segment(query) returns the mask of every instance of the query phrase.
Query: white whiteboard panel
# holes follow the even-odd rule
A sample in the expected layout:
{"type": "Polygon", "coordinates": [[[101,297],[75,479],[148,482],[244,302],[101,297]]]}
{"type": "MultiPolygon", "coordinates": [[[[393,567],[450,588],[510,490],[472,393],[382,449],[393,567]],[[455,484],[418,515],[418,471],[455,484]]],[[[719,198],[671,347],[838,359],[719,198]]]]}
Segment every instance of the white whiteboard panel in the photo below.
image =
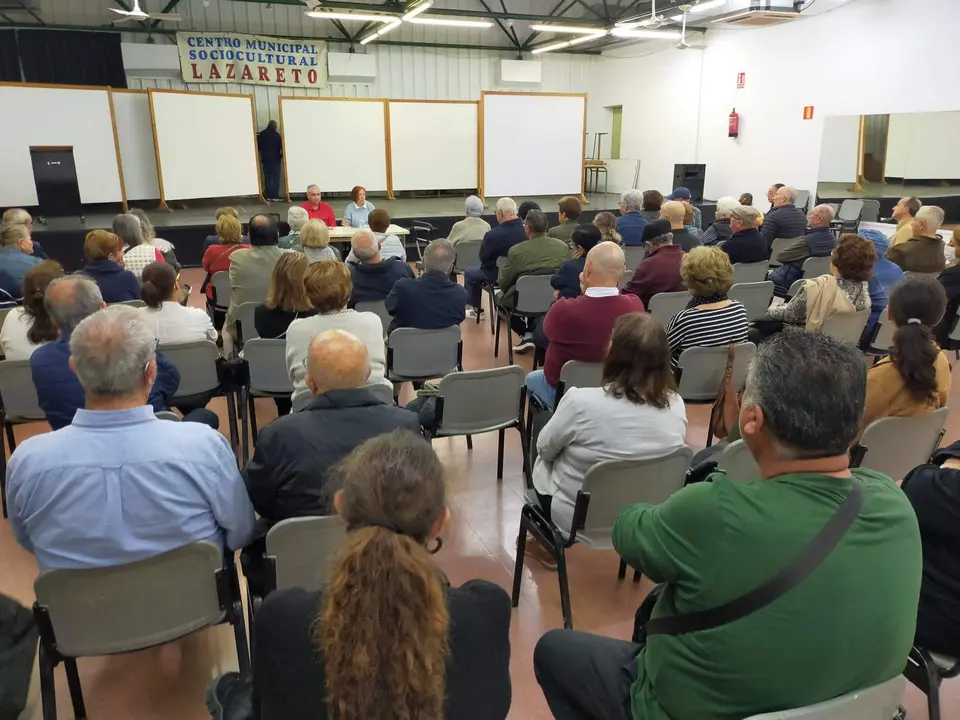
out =
{"type": "Polygon", "coordinates": [[[153,118],[156,130],[159,167],[164,195],[166,200],[248,196],[260,195],[258,163],[253,125],[251,96],[150,91],[153,118]]]}
{"type": "Polygon", "coordinates": [[[30,155],[30,146],[72,146],[82,203],[120,203],[122,198],[108,94],[106,90],[53,88],[22,86],[0,86],[0,106],[3,110],[0,135],[0,207],[34,206],[38,204],[30,155]]]}
{"type": "Polygon", "coordinates": [[[932,112],[912,114],[913,126],[912,135],[914,140],[908,160],[905,176],[907,180],[952,180],[960,177],[960,112],[932,112]]]}
{"type": "Polygon", "coordinates": [[[350,101],[302,98],[281,98],[281,112],[286,153],[287,187],[294,193],[304,193],[308,185],[317,184],[323,192],[347,192],[357,185],[361,185],[369,192],[381,192],[387,189],[386,133],[383,101],[350,101]]]}
{"type": "Polygon", "coordinates": [[[128,200],[157,199],[161,198],[148,96],[147,92],[125,92],[113,91],[112,96],[123,171],[123,184],[128,200]]]}
{"type": "Polygon", "coordinates": [[[389,101],[393,190],[414,190],[473,189],[478,188],[478,146],[477,103],[425,103],[389,101]]]}
{"type": "Polygon", "coordinates": [[[818,176],[818,182],[856,182],[858,161],[857,156],[859,137],[860,116],[831,116],[824,119],[820,161],[818,176]]]}
{"type": "Polygon", "coordinates": [[[887,149],[884,172],[886,177],[899,178],[907,177],[912,141],[912,134],[914,130],[914,115],[908,114],[891,114],[889,118],[887,141],[887,149]]]}
{"type": "Polygon", "coordinates": [[[553,96],[533,94],[483,94],[483,192],[490,196],[515,195],[519,196],[580,194],[582,188],[585,128],[584,121],[586,98],[582,96],[553,96]]]}

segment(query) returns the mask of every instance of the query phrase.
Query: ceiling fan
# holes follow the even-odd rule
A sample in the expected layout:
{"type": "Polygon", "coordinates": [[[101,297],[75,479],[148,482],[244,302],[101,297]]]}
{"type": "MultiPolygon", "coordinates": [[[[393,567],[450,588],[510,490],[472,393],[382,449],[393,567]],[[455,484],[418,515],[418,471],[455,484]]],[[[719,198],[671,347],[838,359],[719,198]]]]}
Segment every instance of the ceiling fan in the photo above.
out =
{"type": "Polygon", "coordinates": [[[658,17],[656,11],[656,0],[652,0],[651,17],[639,24],[648,29],[658,29],[663,25],[669,21],[662,15],[658,17]]]}
{"type": "Polygon", "coordinates": [[[687,43],[685,38],[687,15],[688,10],[693,6],[686,4],[679,6],[682,11],[683,11],[682,20],[681,38],[679,42],[675,47],[680,50],[688,49],[692,47],[689,43],[687,43]]]}
{"type": "Polygon", "coordinates": [[[141,10],[139,6],[139,0],[134,0],[134,4],[133,9],[129,11],[111,7],[107,9],[125,17],[114,21],[114,24],[131,21],[154,20],[162,21],[179,21],[183,18],[177,13],[147,13],[141,10]]]}

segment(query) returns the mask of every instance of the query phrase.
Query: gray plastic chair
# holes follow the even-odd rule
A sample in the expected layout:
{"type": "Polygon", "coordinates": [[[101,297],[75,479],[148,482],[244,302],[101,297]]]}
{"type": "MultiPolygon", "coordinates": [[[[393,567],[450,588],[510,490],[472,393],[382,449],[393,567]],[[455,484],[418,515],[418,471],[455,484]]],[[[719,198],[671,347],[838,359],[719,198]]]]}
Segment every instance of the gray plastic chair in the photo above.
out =
{"type": "Polygon", "coordinates": [[[410,328],[399,328],[390,333],[387,343],[386,368],[387,379],[400,383],[407,381],[418,381],[441,377],[462,368],[462,343],[460,326],[454,326],[436,330],[425,330],[410,328]]]}
{"type": "Polygon", "coordinates": [[[739,484],[743,484],[760,479],[760,469],[745,443],[741,440],[737,440],[725,446],[718,459],[717,468],[725,473],[730,481],[739,484]]]}
{"type": "Polygon", "coordinates": [[[331,558],[346,537],[346,526],[338,515],[319,517],[303,517],[284,520],[273,526],[266,535],[266,559],[274,568],[275,580],[274,589],[279,590],[293,587],[302,588],[312,592],[320,590],[326,583],[331,558]]]}
{"type": "Polygon", "coordinates": [[[864,431],[854,452],[854,464],[858,466],[882,472],[896,481],[901,480],[914,468],[929,461],[930,457],[940,444],[950,408],[944,407],[924,416],[914,417],[886,417],[872,422],[864,431]]]}
{"type": "Polygon", "coordinates": [[[526,275],[519,278],[516,285],[516,295],[514,307],[511,311],[497,305],[494,347],[494,358],[498,357],[500,338],[501,321],[506,321],[507,325],[506,335],[508,351],[508,363],[513,365],[513,353],[510,330],[512,317],[516,316],[520,317],[531,318],[542,316],[548,312],[554,301],[554,290],[550,283],[552,275],[526,275]]]}
{"type": "Polygon", "coordinates": [[[382,402],[388,405],[395,404],[394,392],[392,386],[384,383],[368,383],[364,388],[382,402]]]}
{"type": "Polygon", "coordinates": [[[820,331],[846,345],[857,346],[862,335],[870,312],[869,308],[852,313],[838,313],[829,317],[822,323],[820,331]]]}
{"type": "Polygon", "coordinates": [[[165,410],[163,411],[158,411],[154,413],[155,417],[161,420],[177,422],[181,422],[182,418],[172,411],[165,410]]]}
{"type": "Polygon", "coordinates": [[[861,222],[879,222],[880,214],[880,203],[876,200],[869,200],[865,199],[863,202],[863,207],[860,218],[861,222]]]}
{"type": "Polygon", "coordinates": [[[733,264],[734,277],[733,281],[735,285],[740,284],[760,282],[766,281],[769,265],[767,261],[752,263],[737,263],[733,264]]]}
{"type": "Polygon", "coordinates": [[[472,449],[472,435],[499,431],[497,479],[502,480],[503,472],[505,429],[515,428],[520,432],[524,477],[529,477],[528,453],[524,437],[524,427],[522,409],[525,392],[525,372],[517,365],[476,371],[461,371],[446,375],[439,383],[436,401],[436,428],[426,430],[430,438],[466,435],[468,449],[472,449]]]}
{"type": "MultiPolygon", "coordinates": [[[[14,430],[15,425],[41,421],[45,421],[46,417],[38,402],[36,390],[33,382],[30,359],[19,361],[0,361],[0,413],[7,446],[11,455],[16,448],[16,442],[14,430]]],[[[8,517],[6,502],[6,452],[0,443],[0,501],[3,517],[8,517]]]]}
{"type": "Polygon", "coordinates": [[[771,244],[771,251],[769,265],[771,267],[777,267],[781,265],[776,259],[781,252],[796,241],[799,238],[775,238],[771,244]]]}
{"type": "Polygon", "coordinates": [[[919,646],[915,646],[911,649],[903,675],[927,696],[928,720],[941,720],[940,685],[946,680],[956,678],[960,673],[960,659],[934,653],[919,646]]]}
{"type": "Polygon", "coordinates": [[[108,305],[122,305],[129,306],[137,308],[147,307],[147,303],[142,300],[137,300],[136,299],[132,300],[120,301],[112,303],[108,303],[108,305]]]}
{"type": "Polygon", "coordinates": [[[761,281],[757,282],[739,283],[732,286],[729,292],[730,299],[738,301],[744,305],[747,315],[747,320],[751,322],[767,317],[767,311],[771,304],[774,292],[774,283],[770,281],[761,281]]]}
{"type": "Polygon", "coordinates": [[[801,278],[793,282],[790,287],[788,291],[788,298],[792,298],[798,293],[800,288],[804,285],[805,280],[801,278]]]}
{"type": "MultiPolygon", "coordinates": [[[[534,496],[527,501],[521,511],[512,597],[513,608],[518,606],[528,531],[544,546],[551,549],[556,557],[564,628],[571,629],[573,625],[566,566],[565,550],[578,541],[594,549],[612,549],[611,531],[616,518],[625,507],[637,503],[660,504],[683,486],[693,455],[692,449],[684,446],[664,456],[643,460],[610,460],[597,463],[584,475],[583,488],[578,492],[571,529],[561,529],[548,519],[534,496]]],[[[621,579],[627,566],[621,560],[621,579]]]]}
{"type": "Polygon", "coordinates": [[[622,248],[624,253],[626,268],[626,270],[632,273],[639,265],[645,257],[646,251],[646,247],[642,246],[625,246],[622,248]]]}
{"type": "MultiPolygon", "coordinates": [[[[481,292],[486,294],[488,298],[489,319],[491,336],[495,331],[495,323],[494,316],[496,312],[495,293],[499,286],[496,282],[490,283],[484,280],[481,287],[481,292]]],[[[497,258],[496,265],[498,275],[500,270],[506,263],[507,259],[504,255],[497,258]]],[[[479,315],[476,319],[476,324],[479,324],[480,320],[479,315]]]]}
{"type": "Polygon", "coordinates": [[[240,388],[240,399],[238,404],[241,415],[241,462],[245,464],[249,457],[249,445],[248,436],[252,436],[254,444],[258,435],[255,401],[257,397],[284,398],[289,399],[294,391],[289,376],[285,353],[286,347],[286,339],[273,339],[253,338],[244,344],[244,360],[247,365],[249,377],[249,384],[240,388]]]}
{"type": "Polygon", "coordinates": [[[819,277],[823,275],[830,274],[831,261],[831,257],[810,257],[805,260],[802,266],[803,273],[802,278],[809,279],[819,277]]]}
{"type": "Polygon", "coordinates": [[[354,309],[358,312],[369,312],[375,314],[380,318],[383,330],[383,335],[386,336],[387,331],[392,321],[392,317],[386,308],[385,301],[368,301],[366,302],[358,302],[354,309]]]}
{"type": "Polygon", "coordinates": [[[670,292],[658,293],[652,296],[648,310],[653,317],[666,328],[673,316],[686,308],[692,296],[688,291],[670,292]]]}
{"type": "Polygon", "coordinates": [[[213,274],[210,281],[213,288],[212,296],[214,309],[218,311],[226,312],[229,306],[232,290],[228,271],[220,271],[213,274]]]}
{"type": "Polygon", "coordinates": [[[481,265],[479,253],[480,253],[481,241],[463,241],[455,246],[456,255],[454,267],[454,271],[459,274],[464,272],[469,267],[476,267],[481,265]]]}
{"type": "Polygon", "coordinates": [[[877,320],[873,330],[873,337],[867,350],[867,355],[872,355],[883,356],[889,354],[893,341],[893,336],[896,330],[896,326],[889,319],[886,312],[882,312],[877,320]]]}
{"type": "Polygon", "coordinates": [[[255,310],[264,304],[261,302],[244,302],[239,305],[236,312],[237,338],[236,346],[242,347],[246,341],[258,338],[260,338],[255,326],[255,310]]]}
{"type": "Polygon", "coordinates": [[[840,232],[851,231],[856,231],[862,216],[864,201],[860,199],[848,198],[843,201],[840,206],[835,218],[831,223],[830,227],[840,232]]]}
{"type": "Polygon", "coordinates": [[[844,695],[834,699],[802,708],[761,714],[751,716],[745,720],[893,720],[898,714],[899,706],[905,683],[903,676],[898,676],[881,684],[844,695]]]}
{"type": "Polygon", "coordinates": [[[167,643],[222,622],[229,622],[233,627],[240,669],[245,675],[249,668],[249,658],[238,581],[231,557],[226,567],[222,549],[209,541],[200,541],[139,562],[99,569],[44,571],[36,578],[34,615],[40,632],[39,669],[44,718],[57,718],[53,668],[64,662],[75,716],[82,719],[86,714],[75,658],[111,655],[139,650],[167,643]]]}
{"type": "Polygon", "coordinates": [[[623,290],[633,277],[634,271],[627,270],[623,274],[618,284],[618,289],[623,290]]]}
{"type": "Polygon", "coordinates": [[[603,363],[590,363],[573,360],[565,361],[561,369],[556,389],[556,404],[558,404],[564,393],[568,388],[592,388],[602,386],[603,363]]]}
{"type": "Polygon", "coordinates": [[[805,190],[797,190],[797,198],[794,205],[805,212],[809,203],[810,199],[810,192],[805,190]]]}
{"type": "MultiPolygon", "coordinates": [[[[712,347],[695,347],[684,349],[677,363],[682,370],[678,393],[685,401],[712,401],[716,398],[723,378],[728,352],[728,345],[712,347]]],[[[751,342],[736,344],[732,379],[734,388],[738,391],[743,388],[748,367],[756,353],[756,345],[751,342]]]]}

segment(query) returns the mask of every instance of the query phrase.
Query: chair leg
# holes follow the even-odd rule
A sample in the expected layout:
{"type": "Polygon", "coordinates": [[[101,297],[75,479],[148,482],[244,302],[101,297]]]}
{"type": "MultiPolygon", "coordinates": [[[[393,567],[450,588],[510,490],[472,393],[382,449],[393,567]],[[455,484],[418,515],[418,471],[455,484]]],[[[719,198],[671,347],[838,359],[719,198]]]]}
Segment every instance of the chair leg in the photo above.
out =
{"type": "Polygon", "coordinates": [[[618,575],[618,579],[621,580],[625,579],[627,567],[625,562],[621,557],[619,564],[618,575]]]}
{"type": "Polygon", "coordinates": [[[634,570],[633,583],[639,583],[642,577],[642,573],[638,570],[634,570]]]}
{"type": "Polygon", "coordinates": [[[56,696],[54,672],[54,663],[43,641],[41,639],[39,650],[39,674],[43,720],[57,720],[56,696]]]}
{"type": "Polygon", "coordinates": [[[232,390],[225,393],[228,412],[228,421],[231,445],[235,454],[238,450],[239,446],[236,397],[232,390]]]}
{"type": "Polygon", "coordinates": [[[5,432],[9,449],[11,454],[14,452],[17,446],[13,425],[10,423],[5,423],[5,432]]]}
{"type": "Polygon", "coordinates": [[[467,435],[465,436],[468,450],[473,450],[473,448],[472,435],[467,435]]]}
{"type": "Polygon", "coordinates": [[[512,597],[512,606],[517,607],[519,603],[520,592],[527,537],[527,532],[523,521],[523,517],[521,516],[519,532],[517,542],[517,549],[514,578],[512,597]]]}
{"type": "Polygon", "coordinates": [[[494,333],[494,322],[495,304],[494,293],[491,287],[487,289],[488,301],[490,316],[489,315],[490,323],[490,329],[492,336],[494,333]]]}
{"type": "Polygon", "coordinates": [[[258,428],[256,414],[255,399],[252,393],[248,393],[248,406],[250,418],[251,432],[252,443],[255,444],[259,433],[258,428]]]}
{"type": "Polygon", "coordinates": [[[249,450],[248,432],[249,428],[249,414],[246,401],[246,388],[241,388],[239,392],[239,397],[238,408],[240,412],[240,442],[241,450],[240,461],[241,465],[245,466],[250,457],[249,450]]]}
{"type": "Polygon", "coordinates": [[[245,624],[243,618],[242,604],[238,599],[234,604],[234,616],[231,621],[234,630],[238,661],[238,665],[241,676],[246,677],[250,675],[250,663],[245,624]]]}
{"type": "Polygon", "coordinates": [[[507,328],[506,329],[506,335],[508,354],[508,365],[514,365],[514,357],[512,341],[512,314],[508,312],[506,319],[507,328]]]}
{"type": "Polygon", "coordinates": [[[0,505],[2,505],[2,517],[5,519],[9,517],[8,515],[6,491],[6,487],[5,474],[6,476],[5,457],[4,459],[4,466],[0,475],[0,505]]]}
{"type": "Polygon", "coordinates": [[[494,350],[494,357],[498,358],[500,339],[500,335],[501,319],[498,312],[495,323],[496,331],[495,329],[494,350]]]}
{"type": "Polygon", "coordinates": [[[558,566],[557,568],[560,593],[561,607],[564,624],[564,629],[573,629],[572,613],[570,603],[569,587],[564,547],[560,537],[555,538],[560,541],[556,548],[556,554],[558,566]]]}
{"type": "Polygon", "coordinates": [[[498,481],[502,480],[503,474],[504,453],[505,435],[505,429],[500,429],[498,432],[498,456],[497,477],[498,481]]]}
{"type": "Polygon", "coordinates": [[[67,678],[69,690],[76,720],[85,720],[86,714],[82,692],[76,662],[73,658],[64,659],[64,666],[67,678]]]}
{"type": "Polygon", "coordinates": [[[527,489],[533,489],[532,476],[532,469],[530,466],[529,450],[527,437],[522,426],[518,426],[520,437],[522,457],[522,470],[524,477],[525,485],[527,489]]]}

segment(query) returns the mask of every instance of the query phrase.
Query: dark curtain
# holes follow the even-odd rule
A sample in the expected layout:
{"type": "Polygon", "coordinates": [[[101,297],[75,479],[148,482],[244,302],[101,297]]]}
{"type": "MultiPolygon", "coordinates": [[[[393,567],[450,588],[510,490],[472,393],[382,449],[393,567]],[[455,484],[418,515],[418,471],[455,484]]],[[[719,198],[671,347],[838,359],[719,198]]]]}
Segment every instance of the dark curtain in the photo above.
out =
{"type": "Polygon", "coordinates": [[[76,85],[110,86],[120,88],[127,87],[121,51],[121,37],[119,33],[45,30],[21,30],[17,30],[20,58],[25,82],[76,85]]]}
{"type": "Polygon", "coordinates": [[[21,82],[22,80],[18,56],[16,30],[0,30],[0,81],[5,82],[21,82]]]}

